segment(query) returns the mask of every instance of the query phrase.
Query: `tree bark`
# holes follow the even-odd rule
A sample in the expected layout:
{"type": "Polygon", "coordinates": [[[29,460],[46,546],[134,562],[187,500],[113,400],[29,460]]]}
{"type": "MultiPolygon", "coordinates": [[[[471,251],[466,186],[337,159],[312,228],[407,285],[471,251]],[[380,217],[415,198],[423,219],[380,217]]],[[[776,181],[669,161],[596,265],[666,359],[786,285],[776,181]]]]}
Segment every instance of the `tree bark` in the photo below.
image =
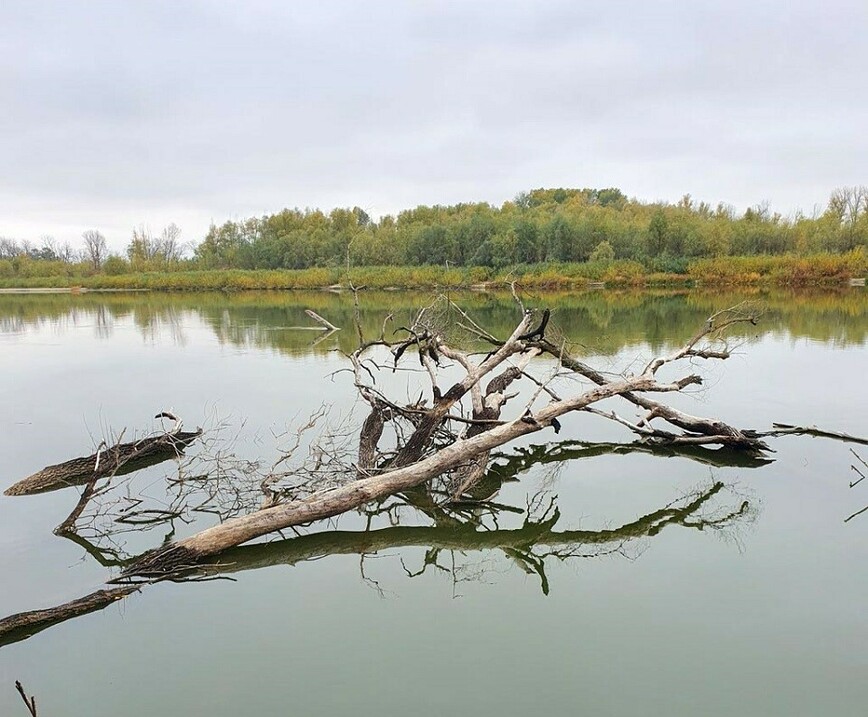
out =
{"type": "MultiPolygon", "coordinates": [[[[598,545],[656,535],[669,524],[687,524],[698,529],[703,528],[707,523],[695,515],[700,508],[724,488],[724,483],[716,482],[681,507],[672,506],[660,509],[615,528],[598,530],[553,530],[561,515],[557,510],[548,518],[513,529],[481,530],[471,522],[442,526],[395,526],[365,531],[327,531],[294,537],[280,542],[235,547],[220,555],[213,567],[203,564],[197,573],[208,574],[215,571],[224,574],[277,565],[291,565],[332,555],[369,554],[400,548],[418,547],[468,552],[473,551],[512,548],[553,547],[575,544],[598,545]]],[[[715,520],[714,524],[742,515],[749,506],[743,502],[740,507],[726,514],[726,518],[715,520]]]]}
{"type": "Polygon", "coordinates": [[[6,645],[26,639],[39,632],[58,623],[86,614],[103,609],[114,602],[123,598],[137,590],[136,586],[123,586],[98,590],[88,595],[56,607],[13,614],[0,620],[0,646],[6,645]]]}
{"type": "Polygon", "coordinates": [[[610,397],[630,391],[676,391],[683,387],[684,380],[671,384],[660,384],[652,377],[644,375],[599,386],[575,397],[551,403],[534,414],[532,422],[521,418],[502,424],[470,438],[458,441],[440,450],[433,455],[414,464],[330,490],[315,493],[305,500],[276,505],[222,523],[192,536],[159,549],[125,571],[126,576],[156,577],[187,569],[204,558],[275,531],[335,516],[421,484],[463,464],[479,455],[520,437],[542,430],[551,424],[552,419],[610,397]]]}
{"type": "Polygon", "coordinates": [[[117,444],[89,456],[72,459],[59,464],[48,466],[11,486],[3,494],[8,496],[29,495],[87,483],[94,479],[129,473],[174,457],[203,433],[200,429],[194,432],[171,432],[142,439],[138,441],[117,444]]]}

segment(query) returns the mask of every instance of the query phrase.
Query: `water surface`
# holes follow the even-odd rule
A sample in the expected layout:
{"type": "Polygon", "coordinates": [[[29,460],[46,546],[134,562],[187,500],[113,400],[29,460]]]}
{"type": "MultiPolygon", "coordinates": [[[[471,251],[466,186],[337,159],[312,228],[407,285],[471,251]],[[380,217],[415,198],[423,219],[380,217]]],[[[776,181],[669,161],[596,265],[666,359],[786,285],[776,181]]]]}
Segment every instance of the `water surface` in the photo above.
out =
{"type": "MultiPolygon", "coordinates": [[[[868,514],[842,522],[868,502],[868,482],[853,488],[850,446],[829,440],[778,438],[773,463],[717,467],[683,457],[591,450],[576,441],[629,443],[633,437],[619,427],[585,415],[568,419],[560,436],[538,434],[526,442],[550,457],[576,455],[575,460],[538,464],[503,486],[496,499],[503,507],[494,536],[469,533],[404,511],[400,527],[351,515],[310,528],[306,538],[241,549],[224,558],[226,581],[154,585],[106,610],[69,621],[0,649],[0,715],[25,714],[11,685],[20,678],[47,715],[261,714],[362,715],[442,714],[519,715],[534,709],[554,714],[863,715],[868,701],[865,610],[868,514]],[[676,513],[700,497],[703,503],[689,514],[676,513]]],[[[332,419],[351,414],[357,403],[341,352],[354,347],[351,295],[278,293],[0,296],[0,489],[48,464],[90,453],[102,438],[155,429],[153,415],[164,408],[233,442],[231,456],[271,462],[286,430],[326,401],[332,419]],[[309,307],[344,329],[331,337],[293,327],[310,325],[309,307]]],[[[604,370],[623,371],[686,340],[714,310],[750,299],[767,307],[760,324],[738,334],[739,349],[730,360],[707,367],[705,386],[673,401],[683,409],[762,429],[777,420],[866,435],[868,294],[859,289],[838,293],[596,293],[529,297],[529,304],[551,306],[564,343],[604,370]]],[[[89,593],[116,572],[76,544],[51,534],[78,499],[74,489],[30,497],[0,498],[0,614],[46,607],[89,593]]],[[[396,292],[361,295],[361,319],[366,335],[377,335],[387,312],[401,326],[428,297],[396,292]]],[[[518,316],[511,297],[479,294],[452,297],[493,333],[506,335],[518,316]]],[[[171,462],[144,470],[130,486],[158,504],[178,466],[171,462]]],[[[129,555],[159,544],[167,530],[118,535],[112,554],[129,555]]],[[[216,520],[201,513],[193,524],[176,524],[174,538],[216,520]]]]}

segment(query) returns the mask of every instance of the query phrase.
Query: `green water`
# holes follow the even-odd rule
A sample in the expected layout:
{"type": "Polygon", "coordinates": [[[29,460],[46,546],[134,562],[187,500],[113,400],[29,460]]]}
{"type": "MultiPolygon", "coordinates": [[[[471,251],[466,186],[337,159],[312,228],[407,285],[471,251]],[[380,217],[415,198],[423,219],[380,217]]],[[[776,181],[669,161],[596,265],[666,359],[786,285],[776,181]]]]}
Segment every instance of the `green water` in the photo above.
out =
{"type": "MultiPolygon", "coordinates": [[[[41,715],[433,715],[438,714],[523,715],[534,709],[553,715],[864,715],[868,709],[865,596],[868,592],[868,514],[843,521],[868,503],[868,481],[852,488],[851,447],[837,441],[791,437],[775,439],[772,463],[710,466],[709,461],[612,448],[633,440],[626,430],[588,415],[568,418],[560,435],[538,434],[526,441],[536,458],[499,490],[497,523],[450,525],[402,508],[400,525],[351,515],[224,556],[216,573],[234,580],[155,585],[105,610],[65,622],[0,649],[0,716],[27,714],[12,686],[18,678],[37,696],[41,715]]],[[[273,461],[283,431],[326,402],[331,420],[350,415],[356,399],[342,353],[355,345],[351,295],[276,293],[238,294],[2,295],[0,304],[0,490],[50,463],[90,453],[102,438],[156,428],[155,413],[166,408],[228,441],[234,458],[273,461]],[[292,327],[309,325],[308,307],[343,329],[330,337],[292,327]]],[[[838,293],[601,293],[529,296],[528,303],[553,307],[557,334],[587,361],[610,371],[628,370],[687,339],[712,311],[749,299],[766,307],[760,324],[736,335],[738,349],[730,360],[705,368],[706,385],[672,401],[684,410],[759,429],[778,421],[867,435],[868,293],[857,289],[838,293]]],[[[103,566],[80,545],[51,534],[77,501],[75,488],[31,497],[0,497],[0,615],[56,605],[96,590],[117,569],[103,566]]],[[[431,297],[396,293],[361,294],[360,316],[365,335],[376,336],[389,312],[398,327],[431,297]]],[[[517,319],[512,297],[476,294],[452,297],[492,333],[505,335],[517,319]]],[[[143,470],[127,485],[158,506],[177,467],[173,461],[143,470]]],[[[168,528],[116,533],[101,555],[129,556],[159,544],[168,528]]],[[[214,522],[214,515],[197,513],[192,524],[175,524],[175,538],[214,522]]],[[[517,468],[521,459],[507,449],[497,465],[517,468]]]]}

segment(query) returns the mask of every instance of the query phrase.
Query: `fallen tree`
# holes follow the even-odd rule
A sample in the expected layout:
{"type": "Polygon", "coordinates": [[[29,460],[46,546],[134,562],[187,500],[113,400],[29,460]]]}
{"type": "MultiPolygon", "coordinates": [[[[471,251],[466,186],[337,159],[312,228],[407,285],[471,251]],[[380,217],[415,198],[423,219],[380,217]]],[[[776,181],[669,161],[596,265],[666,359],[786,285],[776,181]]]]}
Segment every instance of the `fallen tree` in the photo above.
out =
{"type": "MultiPolygon", "coordinates": [[[[500,488],[530,468],[602,454],[646,453],[682,457],[710,466],[759,467],[772,460],[765,438],[806,433],[850,441],[863,440],[844,434],[782,425],[764,433],[734,427],[718,419],[692,416],[661,401],[658,396],[702,384],[702,377],[683,368],[706,360],[724,360],[732,353],[724,334],[734,324],[757,322],[758,312],[742,305],[713,314],[682,348],[648,362],[638,373],[614,375],[595,370],[574,356],[558,335],[549,310],[525,311],[509,337],[492,336],[450,300],[441,298],[386,338],[390,317],[385,317],[378,337],[367,341],[357,321],[358,348],[347,356],[349,374],[366,410],[359,430],[329,428],[312,441],[300,465],[292,465],[303,439],[328,413],[324,406],[295,432],[291,447],[264,473],[259,463],[217,453],[210,471],[199,450],[195,470],[180,465],[177,478],[167,478],[168,501],[160,507],[107,499],[114,477],[140,466],[115,447],[73,462],[87,467],[84,490],[75,508],[54,532],[76,542],[104,566],[122,570],[112,582],[127,583],[49,609],[20,613],[0,622],[0,642],[21,638],[49,625],[109,605],[142,584],[162,580],[199,580],[278,562],[291,563],[339,553],[364,555],[390,548],[427,546],[423,569],[435,563],[438,551],[498,550],[547,585],[540,554],[557,557],[590,557],[580,546],[600,546],[617,551],[619,542],[656,535],[665,525],[716,529],[733,523],[748,513],[747,501],[711,516],[699,512],[723,487],[717,483],[616,529],[599,531],[552,530],[559,515],[553,500],[543,513],[493,501],[500,488]],[[558,434],[565,416],[580,413],[610,420],[631,431],[637,440],[627,444],[563,440],[502,450],[515,440],[536,433],[558,434]],[[160,548],[134,555],[118,550],[120,532],[165,528],[160,548]],[[363,531],[325,531],[303,536],[297,529],[352,510],[369,521],[363,531]],[[176,519],[188,524],[196,512],[216,515],[220,523],[188,537],[174,541],[176,519]],[[243,544],[290,527],[298,536],[264,546],[243,544]],[[430,519],[433,526],[400,525],[403,509],[430,519]],[[108,529],[93,529],[92,508],[102,500],[108,529]],[[513,514],[526,516],[522,528],[503,528],[496,519],[513,514]],[[638,419],[629,419],[613,407],[615,400],[644,411],[638,419]],[[389,528],[374,528],[372,521],[388,517],[389,528]],[[401,376],[409,376],[405,386],[392,385],[401,376]]],[[[165,437],[199,436],[181,433],[178,425],[165,437]]]]}
{"type": "Polygon", "coordinates": [[[98,590],[90,594],[63,604],[59,606],[14,614],[0,620],[0,646],[11,644],[28,638],[52,626],[71,619],[100,610],[136,591],[136,586],[122,586],[98,590]]]}
{"type": "MultiPolygon", "coordinates": [[[[277,531],[329,518],[434,481],[448,484],[448,500],[456,500],[485,473],[491,451],[519,438],[548,429],[559,432],[561,416],[582,411],[614,420],[640,435],[644,441],[674,446],[722,446],[758,456],[771,449],[758,436],[718,420],[692,417],[651,398],[647,394],[673,393],[703,382],[699,375],[689,372],[665,381],[660,374],[687,361],[725,359],[731,354],[725,343],[716,346],[731,325],[746,322],[756,324],[758,313],[745,306],[715,313],[684,346],[667,356],[654,358],[639,374],[607,377],[573,358],[547,338],[550,311],[525,311],[511,335],[502,341],[486,332],[450,301],[443,299],[419,312],[411,326],[400,328],[400,340],[386,340],[386,321],[378,338],[367,342],[359,329],[360,346],[349,356],[355,388],[371,410],[360,432],[356,461],[340,470],[329,464],[329,486],[297,498],[298,477],[304,470],[268,477],[269,502],[263,509],[228,520],[190,537],[162,546],[124,571],[125,579],[157,579],[175,574],[225,550],[277,531]],[[412,359],[426,377],[430,396],[409,404],[393,400],[380,388],[376,374],[389,374],[412,359]],[[491,351],[475,353],[446,338],[449,328],[442,317],[453,312],[452,323],[490,344],[491,351]],[[618,396],[649,411],[636,424],[596,406],[601,402],[618,396]],[[593,385],[572,395],[561,397],[552,382],[564,370],[590,380],[593,385]],[[506,404],[520,394],[508,392],[514,383],[524,381],[532,393],[510,419],[501,415],[506,404]],[[440,385],[445,365],[462,375],[447,388],[440,385]],[[555,361],[538,361],[549,377],[530,370],[532,361],[547,354],[555,361]],[[291,489],[280,490],[279,480],[290,476],[296,480],[291,489]],[[668,429],[651,426],[654,420],[666,421],[668,429]],[[390,426],[391,442],[385,441],[385,427],[390,426]]],[[[307,469],[306,487],[321,483],[322,455],[314,468],[307,469]]]]}
{"type": "MultiPolygon", "coordinates": [[[[209,579],[277,565],[294,565],[334,555],[358,555],[361,562],[368,556],[409,548],[425,548],[421,566],[413,570],[403,567],[408,578],[418,577],[430,567],[449,574],[454,583],[461,580],[456,564],[455,553],[471,562],[473,554],[497,550],[522,570],[537,577],[544,594],[550,590],[546,562],[593,558],[606,555],[625,554],[631,542],[656,536],[667,527],[707,530],[737,529],[739,521],[750,518],[751,503],[720,482],[713,482],[620,526],[597,530],[556,529],[562,518],[555,496],[539,493],[523,507],[478,501],[425,508],[417,496],[399,497],[394,503],[373,508],[370,513],[389,512],[391,526],[377,529],[355,530],[324,530],[279,541],[234,547],[172,578],[179,581],[209,579]],[[401,525],[396,513],[403,506],[423,510],[432,518],[433,526],[401,525]],[[507,528],[481,524],[480,512],[495,518],[508,514],[524,516],[519,527],[507,528]],[[440,562],[442,553],[450,553],[450,559],[440,562]]],[[[85,596],[52,607],[18,613],[0,620],[0,647],[21,641],[57,624],[103,609],[138,591],[142,585],[123,585],[97,590],[85,596]]],[[[514,475],[500,472],[490,478],[500,483],[514,475]]],[[[516,471],[526,470],[525,464],[511,464],[516,471]]]]}
{"type": "Polygon", "coordinates": [[[93,480],[130,473],[177,456],[203,433],[201,429],[191,432],[183,432],[178,421],[172,430],[128,442],[117,442],[109,447],[104,440],[95,453],[85,457],[80,457],[49,466],[15,483],[3,493],[8,496],[30,495],[88,483],[93,480]]]}

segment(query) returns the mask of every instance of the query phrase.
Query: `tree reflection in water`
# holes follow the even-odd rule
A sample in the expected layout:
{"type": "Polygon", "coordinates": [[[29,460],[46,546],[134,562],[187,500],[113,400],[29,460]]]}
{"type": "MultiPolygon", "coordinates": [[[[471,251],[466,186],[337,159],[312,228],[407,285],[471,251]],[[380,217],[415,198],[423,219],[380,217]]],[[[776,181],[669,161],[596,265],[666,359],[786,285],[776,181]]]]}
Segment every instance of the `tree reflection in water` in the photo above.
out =
{"type": "MultiPolygon", "coordinates": [[[[709,466],[757,467],[766,461],[723,449],[691,448],[661,449],[638,443],[598,443],[566,441],[526,447],[494,457],[490,469],[465,500],[445,502],[436,485],[424,485],[359,511],[360,527],[356,530],[327,529],[323,521],[290,538],[228,549],[211,560],[170,578],[177,582],[230,578],[240,572],[278,565],[296,565],[337,555],[359,555],[362,580],[381,592],[381,586],[366,573],[366,558],[394,551],[407,579],[434,572],[448,576],[455,591],[462,582],[489,579],[509,565],[537,578],[543,595],[551,590],[547,567],[553,563],[611,555],[636,556],[645,542],[670,526],[702,531],[713,530],[737,538],[739,529],[757,516],[754,504],[725,483],[713,480],[630,522],[602,530],[570,530],[551,489],[543,489],[518,501],[498,498],[501,488],[534,466],[559,466],[580,458],[650,452],[678,456],[709,466]]],[[[114,483],[114,491],[100,492],[75,521],[56,533],[78,544],[101,565],[116,569],[132,564],[155,545],[131,552],[130,547],[157,530],[163,542],[172,539],[177,521],[188,522],[198,511],[218,516],[221,521],[253,510],[262,499],[255,471],[241,460],[230,466],[224,457],[221,471],[200,473],[185,481],[169,479],[170,508],[149,506],[140,498],[130,498],[131,473],[114,483]]],[[[113,586],[56,607],[13,615],[0,621],[0,645],[15,643],[60,622],[101,609],[139,589],[148,582],[131,583],[116,577],[113,586]]]]}

